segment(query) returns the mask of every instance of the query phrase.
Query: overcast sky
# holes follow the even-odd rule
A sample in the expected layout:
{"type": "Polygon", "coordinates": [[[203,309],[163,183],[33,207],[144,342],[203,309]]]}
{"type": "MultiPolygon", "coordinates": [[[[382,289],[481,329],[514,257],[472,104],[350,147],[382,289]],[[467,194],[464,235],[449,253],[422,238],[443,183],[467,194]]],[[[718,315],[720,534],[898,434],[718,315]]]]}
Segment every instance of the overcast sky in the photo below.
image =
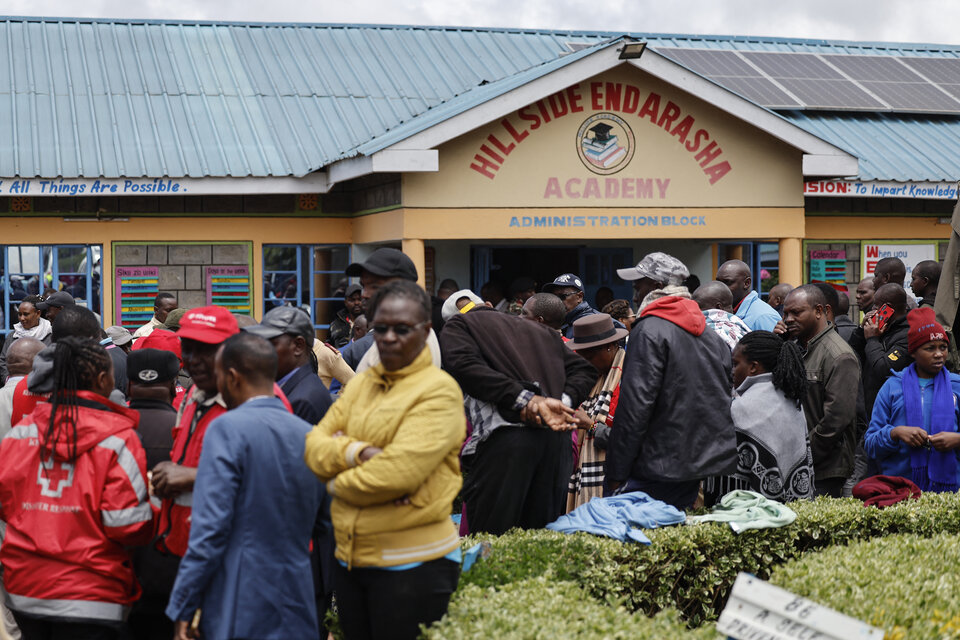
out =
{"type": "Polygon", "coordinates": [[[334,22],[506,27],[698,34],[753,35],[860,40],[960,44],[960,2],[953,0],[798,0],[512,0],[84,0],[2,0],[0,12],[9,15],[296,22],[334,22]]]}

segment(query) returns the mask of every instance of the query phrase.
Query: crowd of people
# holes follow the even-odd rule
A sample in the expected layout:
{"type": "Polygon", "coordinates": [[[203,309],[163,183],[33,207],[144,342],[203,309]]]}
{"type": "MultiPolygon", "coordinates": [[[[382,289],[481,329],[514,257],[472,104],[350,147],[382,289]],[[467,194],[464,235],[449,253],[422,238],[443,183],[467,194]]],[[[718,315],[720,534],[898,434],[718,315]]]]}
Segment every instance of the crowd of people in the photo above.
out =
{"type": "Polygon", "coordinates": [[[855,291],[862,318],[850,318],[847,292],[823,283],[775,286],[765,301],[756,291],[749,266],[735,259],[720,266],[715,280],[699,284],[679,259],[657,251],[616,273],[633,287],[633,300],[614,299],[606,286],[601,311],[590,305],[580,276],[565,272],[539,288],[531,278],[517,278],[507,296],[493,283],[477,293],[444,279],[433,297],[417,284],[417,267],[403,252],[383,247],[347,269],[348,285],[325,342],[318,340],[310,316],[294,306],[274,306],[258,321],[215,306],[179,310],[173,294],[158,294],[152,320],[132,333],[116,325],[102,330],[98,317],[65,295],[23,299],[0,354],[0,498],[3,631],[12,638],[37,639],[126,638],[325,638],[327,614],[334,607],[346,638],[415,638],[421,626],[442,618],[460,577],[460,535],[542,527],[598,498],[639,492],[681,510],[716,504],[731,491],[748,490],[779,502],[851,494],[865,477],[892,476],[926,491],[957,491],[960,473],[956,349],[932,310],[941,269],[935,261],[914,265],[910,296],[904,287],[906,268],[897,258],[883,259],[855,291]]]}

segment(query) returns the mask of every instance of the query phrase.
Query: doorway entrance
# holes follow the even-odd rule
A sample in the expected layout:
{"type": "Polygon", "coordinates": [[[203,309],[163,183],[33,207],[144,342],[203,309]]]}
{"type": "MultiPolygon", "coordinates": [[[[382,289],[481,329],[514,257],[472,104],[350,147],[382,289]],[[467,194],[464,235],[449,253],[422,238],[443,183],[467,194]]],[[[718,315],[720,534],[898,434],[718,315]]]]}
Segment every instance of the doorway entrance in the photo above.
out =
{"type": "Polygon", "coordinates": [[[538,291],[547,283],[564,273],[574,273],[582,278],[585,290],[584,299],[593,307],[597,289],[606,286],[613,290],[615,298],[632,299],[632,285],[616,276],[616,270],[633,264],[633,251],[629,248],[607,248],[597,249],[579,246],[473,246],[472,251],[472,289],[478,292],[486,282],[493,281],[501,285],[505,296],[509,295],[509,286],[516,278],[527,276],[535,279],[538,291]]]}

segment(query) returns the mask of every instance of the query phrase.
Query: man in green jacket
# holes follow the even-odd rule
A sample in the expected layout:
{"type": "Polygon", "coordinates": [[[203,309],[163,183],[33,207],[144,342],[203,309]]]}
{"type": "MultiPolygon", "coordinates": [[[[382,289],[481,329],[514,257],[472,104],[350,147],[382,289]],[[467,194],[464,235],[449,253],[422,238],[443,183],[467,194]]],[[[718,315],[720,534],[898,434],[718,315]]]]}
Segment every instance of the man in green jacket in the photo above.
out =
{"type": "Polygon", "coordinates": [[[853,470],[853,462],[856,443],[856,405],[860,376],[859,362],[853,350],[839,335],[827,319],[825,295],[814,285],[804,285],[790,292],[784,302],[784,320],[775,327],[775,333],[785,334],[796,340],[805,351],[804,360],[807,376],[807,395],[803,405],[814,462],[816,494],[841,497],[844,482],[853,470]]]}

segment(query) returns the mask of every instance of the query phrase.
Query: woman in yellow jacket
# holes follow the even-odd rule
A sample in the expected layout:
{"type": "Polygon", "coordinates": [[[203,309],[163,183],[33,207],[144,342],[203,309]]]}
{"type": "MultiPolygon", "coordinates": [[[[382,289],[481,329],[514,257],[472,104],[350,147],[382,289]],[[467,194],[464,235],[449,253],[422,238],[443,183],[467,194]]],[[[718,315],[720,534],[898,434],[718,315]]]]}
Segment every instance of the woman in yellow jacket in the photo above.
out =
{"type": "Polygon", "coordinates": [[[458,456],[466,431],[462,394],[453,378],[434,365],[425,343],[431,327],[429,296],[413,282],[400,280],[386,283],[371,300],[372,324],[382,363],[354,377],[320,423],[307,436],[305,458],[309,467],[325,482],[332,499],[331,513],[337,542],[334,587],[341,626],[348,640],[417,638],[420,623],[428,624],[442,617],[458,581],[460,562],[459,538],[451,520],[452,503],[462,484],[458,456]]]}

